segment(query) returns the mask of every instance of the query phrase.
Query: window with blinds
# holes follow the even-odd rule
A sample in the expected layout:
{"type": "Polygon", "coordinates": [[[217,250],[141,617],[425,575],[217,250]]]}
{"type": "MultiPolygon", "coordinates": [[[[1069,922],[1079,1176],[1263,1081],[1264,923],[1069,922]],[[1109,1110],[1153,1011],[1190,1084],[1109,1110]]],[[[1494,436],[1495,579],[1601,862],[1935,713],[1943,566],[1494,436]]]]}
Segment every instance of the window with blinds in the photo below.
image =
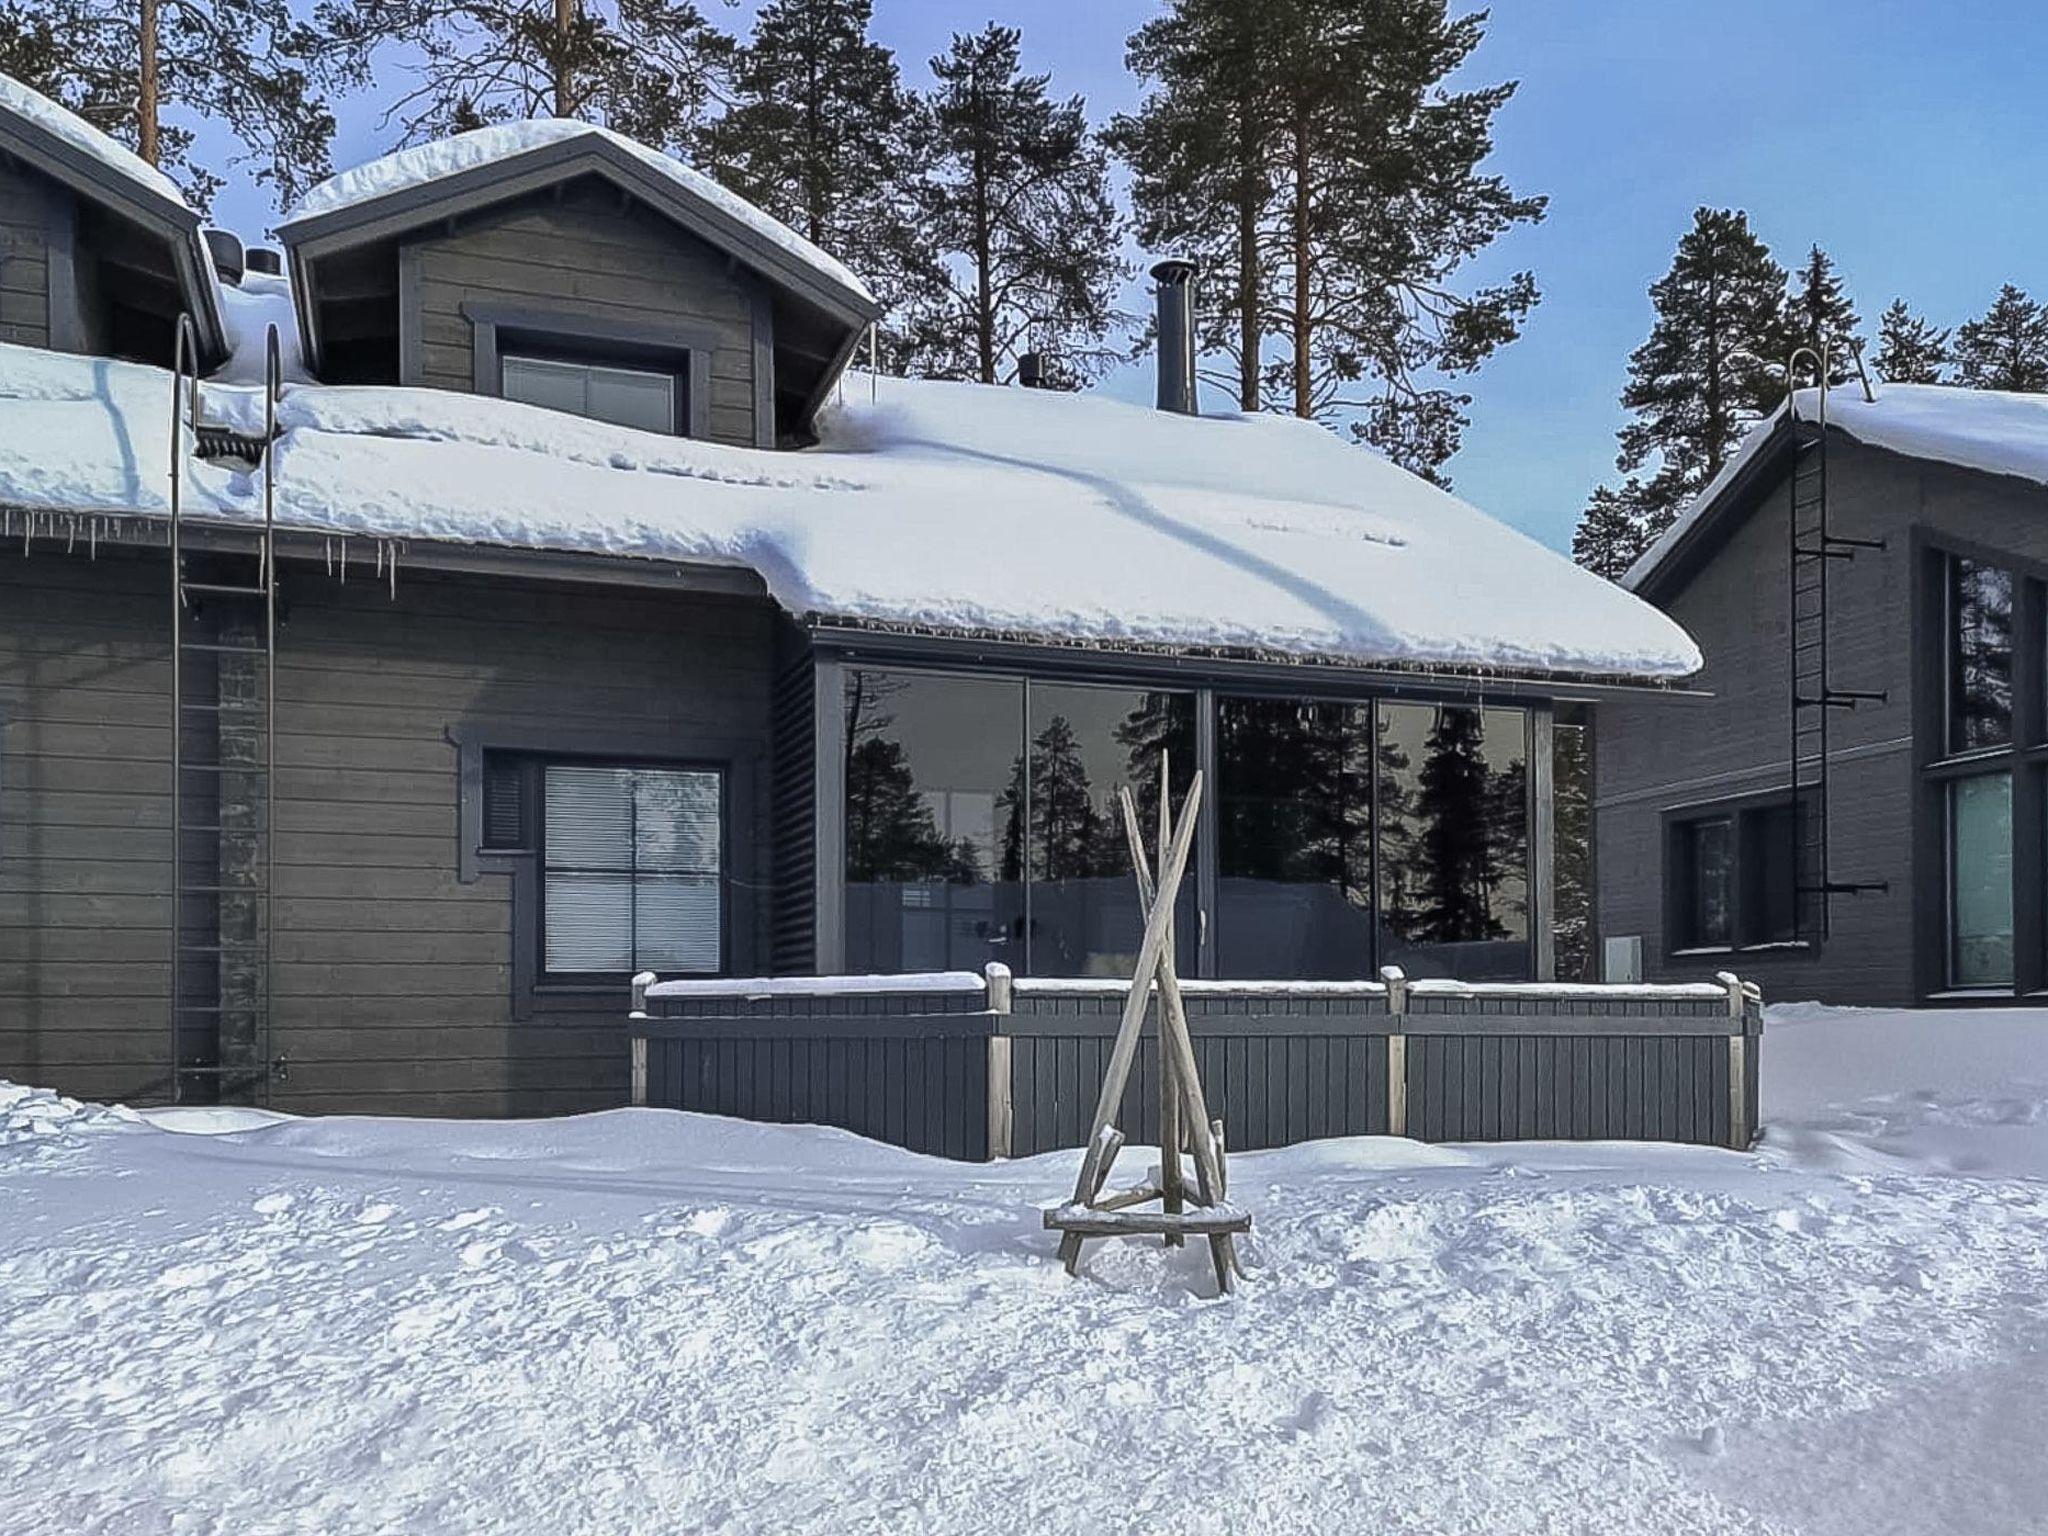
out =
{"type": "Polygon", "coordinates": [[[543,970],[550,975],[630,975],[644,970],[667,974],[715,974],[722,968],[723,900],[722,884],[723,776],[717,771],[548,763],[543,772],[543,970]]]}

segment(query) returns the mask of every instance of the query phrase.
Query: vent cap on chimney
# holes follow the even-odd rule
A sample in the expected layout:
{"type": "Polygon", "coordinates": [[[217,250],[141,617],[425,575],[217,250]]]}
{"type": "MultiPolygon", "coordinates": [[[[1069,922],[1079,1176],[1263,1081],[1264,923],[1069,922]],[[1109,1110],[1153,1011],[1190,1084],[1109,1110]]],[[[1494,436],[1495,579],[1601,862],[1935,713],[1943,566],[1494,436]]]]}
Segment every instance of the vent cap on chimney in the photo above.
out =
{"type": "Polygon", "coordinates": [[[220,278],[231,285],[240,286],[245,270],[245,252],[240,238],[230,231],[218,228],[208,228],[202,233],[212,262],[220,278]]]}
{"type": "Polygon", "coordinates": [[[273,276],[282,275],[283,268],[281,254],[275,249],[264,247],[249,247],[246,252],[246,262],[248,270],[273,276]]]}

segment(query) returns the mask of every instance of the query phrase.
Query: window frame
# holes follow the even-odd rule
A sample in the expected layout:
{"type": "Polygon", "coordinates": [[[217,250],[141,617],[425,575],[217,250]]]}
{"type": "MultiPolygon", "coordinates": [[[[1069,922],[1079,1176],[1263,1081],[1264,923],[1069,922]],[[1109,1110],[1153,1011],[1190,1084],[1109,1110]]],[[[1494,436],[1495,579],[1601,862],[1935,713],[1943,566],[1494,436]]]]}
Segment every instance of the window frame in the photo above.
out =
{"type": "Polygon", "coordinates": [[[582,362],[648,370],[650,363],[667,365],[677,379],[676,435],[702,440],[710,436],[711,358],[719,343],[718,333],[710,328],[629,322],[572,307],[502,305],[466,300],[459,306],[472,334],[472,387],[477,394],[504,398],[502,360],[505,353],[557,361],[582,362]]]}
{"type": "Polygon", "coordinates": [[[509,885],[510,1011],[515,1022],[552,1014],[617,1016],[626,981],[588,975],[550,976],[543,973],[542,858],[538,764],[550,759],[712,769],[723,774],[721,846],[721,975],[757,974],[766,958],[758,898],[769,849],[756,823],[769,746],[765,738],[701,736],[661,730],[551,728],[514,720],[470,719],[449,726],[444,735],[456,752],[457,880],[465,886],[500,877],[509,885]],[[515,849],[489,847],[484,842],[485,757],[501,753],[517,756],[525,766],[525,846],[515,849]]]}
{"type": "Polygon", "coordinates": [[[1677,961],[1717,955],[1750,955],[1786,952],[1809,952],[1817,948],[1811,939],[1798,937],[1796,921],[1791,937],[1758,937],[1749,853],[1754,826],[1770,815],[1792,808],[1792,790],[1782,785],[1771,789],[1668,809],[1662,816],[1662,947],[1665,959],[1677,961]],[[1730,828],[1730,940],[1725,943],[1694,942],[1683,921],[1692,896],[1690,862],[1682,856],[1683,839],[1699,824],[1723,820],[1730,828]]]}
{"type": "Polygon", "coordinates": [[[1921,1001],[2037,1002],[2048,993],[2048,757],[2048,562],[1915,525],[1909,534],[1914,576],[1915,795],[1913,860],[1916,868],[1938,872],[1940,878],[1915,880],[1913,917],[1915,993],[1921,1001]],[[1959,779],[1989,774],[2010,775],[2013,960],[2010,984],[1958,984],[1956,980],[1951,786],[1959,779]],[[2013,591],[2010,681],[2012,700],[2009,740],[2002,744],[1959,748],[1953,743],[1955,561],[2000,567],[2011,577],[2013,591]]]}
{"type": "MultiPolygon", "coordinates": [[[[528,347],[520,337],[501,347],[499,358],[499,395],[511,399],[506,383],[507,370],[515,365],[537,366],[544,369],[581,370],[587,397],[592,374],[601,372],[663,382],[667,388],[666,425],[660,428],[639,427],[588,411],[562,411],[582,419],[632,430],[662,431],[675,435],[687,435],[688,389],[686,359],[682,368],[616,357],[590,357],[566,355],[560,349],[545,342],[528,347]]],[[[562,410],[526,400],[537,408],[562,410]]]]}
{"type": "Polygon", "coordinates": [[[530,759],[532,766],[527,812],[539,877],[534,904],[537,952],[535,979],[538,987],[614,987],[627,984],[639,968],[618,972],[590,971],[551,971],[547,966],[548,880],[546,786],[548,770],[557,767],[712,774],[718,779],[718,964],[711,970],[686,973],[691,979],[724,977],[731,974],[731,904],[729,897],[732,832],[730,775],[723,763],[662,760],[623,760],[611,757],[563,754],[537,754],[530,759]]]}

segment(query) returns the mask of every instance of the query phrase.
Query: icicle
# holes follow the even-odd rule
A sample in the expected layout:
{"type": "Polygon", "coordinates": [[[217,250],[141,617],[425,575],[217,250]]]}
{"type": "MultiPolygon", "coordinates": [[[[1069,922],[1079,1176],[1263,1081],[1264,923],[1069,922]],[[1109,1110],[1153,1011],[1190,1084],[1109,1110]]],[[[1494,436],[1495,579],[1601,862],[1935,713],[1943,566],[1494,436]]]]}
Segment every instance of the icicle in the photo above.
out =
{"type": "Polygon", "coordinates": [[[394,542],[390,548],[389,569],[388,573],[389,589],[391,600],[395,601],[396,595],[396,585],[398,562],[398,547],[394,542]]]}
{"type": "Polygon", "coordinates": [[[91,522],[89,530],[89,558],[96,562],[97,556],[97,547],[101,520],[96,516],[91,522]]]}
{"type": "Polygon", "coordinates": [[[339,579],[341,584],[346,585],[348,562],[348,547],[346,537],[338,540],[339,550],[339,579]]]}
{"type": "Polygon", "coordinates": [[[332,537],[323,537],[323,547],[325,560],[326,574],[331,578],[334,573],[334,542],[332,537]]]}
{"type": "Polygon", "coordinates": [[[383,577],[385,556],[385,541],[380,539],[376,546],[376,561],[375,574],[380,581],[383,577]]]}
{"type": "Polygon", "coordinates": [[[77,518],[75,514],[68,518],[66,550],[67,555],[73,554],[75,548],[77,529],[77,518]]]}

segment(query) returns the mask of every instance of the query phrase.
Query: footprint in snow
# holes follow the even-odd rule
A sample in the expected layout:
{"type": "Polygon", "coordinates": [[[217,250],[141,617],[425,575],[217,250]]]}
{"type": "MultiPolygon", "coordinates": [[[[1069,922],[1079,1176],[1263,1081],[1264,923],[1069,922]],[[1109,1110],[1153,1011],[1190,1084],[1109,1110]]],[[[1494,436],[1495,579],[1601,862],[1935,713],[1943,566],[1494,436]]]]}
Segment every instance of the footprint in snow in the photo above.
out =
{"type": "Polygon", "coordinates": [[[486,1206],[459,1213],[444,1220],[438,1224],[438,1230],[445,1232],[455,1232],[469,1229],[489,1219],[496,1211],[495,1207],[486,1206]]]}

